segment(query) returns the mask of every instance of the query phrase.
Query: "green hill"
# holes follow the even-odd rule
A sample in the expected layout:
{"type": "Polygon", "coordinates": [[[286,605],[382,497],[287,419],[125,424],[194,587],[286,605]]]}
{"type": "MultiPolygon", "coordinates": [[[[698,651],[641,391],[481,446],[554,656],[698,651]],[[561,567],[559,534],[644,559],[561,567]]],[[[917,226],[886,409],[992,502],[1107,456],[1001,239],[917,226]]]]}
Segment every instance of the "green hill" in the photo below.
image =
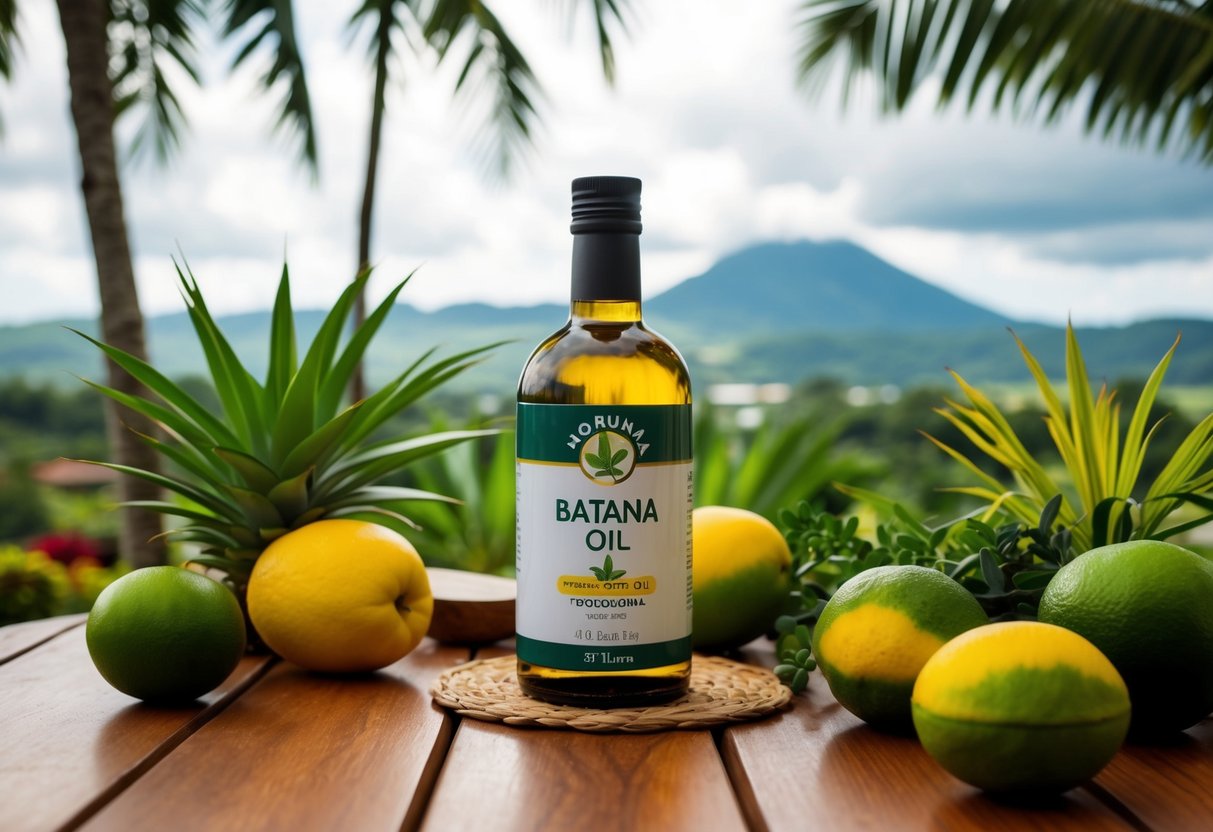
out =
{"type": "MultiPolygon", "coordinates": [[[[954,367],[973,382],[1028,380],[1028,374],[1005,327],[1014,326],[1054,377],[1064,376],[1064,341],[1061,328],[1012,321],[911,276],[852,244],[798,242],[758,244],[726,256],[703,275],[691,278],[646,302],[646,320],[678,345],[689,361],[699,390],[710,383],[732,381],[789,382],[827,375],[851,384],[909,384],[926,381],[946,382],[945,367],[954,367]]],[[[372,380],[387,379],[432,345],[448,353],[501,340],[511,341],[457,382],[459,387],[508,395],[531,348],[566,320],[567,306],[554,304],[503,308],[480,304],[461,304],[427,313],[401,303],[387,321],[367,360],[372,380]]],[[[1181,329],[1185,339],[1168,377],[1175,384],[1213,385],[1213,320],[1161,320],[1121,327],[1080,330],[1080,339],[1094,378],[1144,377],[1181,329]]],[[[56,322],[0,328],[0,374],[66,385],[77,383],[72,375],[99,377],[102,367],[96,350],[56,322]]],[[[205,365],[184,312],[154,317],[148,323],[152,354],[160,369],[174,377],[200,373],[205,365]]],[[[263,372],[269,321],[268,311],[225,316],[219,321],[234,346],[255,373],[263,372]]],[[[302,339],[311,337],[324,314],[319,310],[299,311],[296,325],[302,339]]],[[[94,323],[75,321],[67,324],[95,333],[94,323]]]]}
{"type": "Polygon", "coordinates": [[[726,256],[701,275],[688,280],[652,299],[647,305],[647,313],[718,334],[849,332],[860,330],[930,331],[986,328],[1010,323],[1008,318],[963,300],[887,263],[861,247],[842,241],[820,243],[802,242],[757,244],[726,256]]]}

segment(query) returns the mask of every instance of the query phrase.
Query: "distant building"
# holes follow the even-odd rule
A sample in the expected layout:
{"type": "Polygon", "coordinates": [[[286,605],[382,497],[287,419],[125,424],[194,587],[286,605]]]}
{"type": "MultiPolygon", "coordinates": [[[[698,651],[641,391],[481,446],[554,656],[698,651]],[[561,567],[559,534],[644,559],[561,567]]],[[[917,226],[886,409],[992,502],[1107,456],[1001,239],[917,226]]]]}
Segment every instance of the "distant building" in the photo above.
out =
{"type": "Polygon", "coordinates": [[[72,490],[90,490],[100,488],[116,482],[119,476],[118,472],[101,466],[63,458],[30,465],[30,476],[36,482],[43,485],[72,490]]]}

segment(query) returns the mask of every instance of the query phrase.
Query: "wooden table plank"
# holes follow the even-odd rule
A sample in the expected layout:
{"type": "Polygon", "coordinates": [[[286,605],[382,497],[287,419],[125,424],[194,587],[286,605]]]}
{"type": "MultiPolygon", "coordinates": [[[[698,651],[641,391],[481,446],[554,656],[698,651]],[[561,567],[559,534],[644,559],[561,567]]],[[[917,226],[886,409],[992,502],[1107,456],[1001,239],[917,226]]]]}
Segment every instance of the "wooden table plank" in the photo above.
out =
{"type": "Polygon", "coordinates": [[[794,699],[794,709],[769,719],[726,729],[722,749],[726,763],[752,827],[759,829],[800,830],[820,825],[831,830],[932,829],[965,830],[1119,830],[1134,828],[1082,788],[1034,806],[997,801],[951,777],[928,756],[914,737],[883,734],[865,725],[835,702],[819,672],[813,672],[808,691],[794,699]]]}
{"type": "Polygon", "coordinates": [[[150,708],[114,690],[99,675],[86,652],[84,628],[78,626],[0,666],[0,734],[5,752],[0,760],[0,830],[50,830],[85,815],[142,772],[212,716],[258,674],[267,660],[246,658],[222,686],[195,704],[170,708],[150,708]]]}
{"type": "MultiPolygon", "coordinates": [[[[704,731],[633,735],[594,735],[573,731],[515,728],[463,718],[425,816],[423,830],[527,830],[619,830],[654,829],[738,830],[746,828],[710,732],[704,731]]],[[[477,658],[492,658],[514,652],[509,641],[477,651],[477,658]]]]}
{"type": "Polygon", "coordinates": [[[1171,832],[1205,832],[1213,828],[1213,719],[1207,719],[1189,730],[1156,745],[1128,744],[1096,779],[1096,784],[1150,827],[1171,832]]]}
{"type": "Polygon", "coordinates": [[[319,675],[283,663],[91,819],[85,830],[172,829],[176,832],[253,829],[393,831],[416,823],[449,744],[454,721],[431,702],[427,688],[440,671],[467,659],[467,649],[442,647],[428,639],[408,657],[378,673],[355,676],[319,675]]]}
{"type": "Polygon", "coordinates": [[[44,619],[14,624],[0,628],[0,664],[8,661],[65,631],[82,625],[86,619],[87,615],[79,614],[44,619]]]}
{"type": "Polygon", "coordinates": [[[463,719],[433,795],[422,829],[443,832],[450,830],[584,830],[590,832],[601,830],[711,830],[717,832],[746,829],[709,731],[673,732],[643,735],[594,735],[572,731],[518,728],[463,719]]]}

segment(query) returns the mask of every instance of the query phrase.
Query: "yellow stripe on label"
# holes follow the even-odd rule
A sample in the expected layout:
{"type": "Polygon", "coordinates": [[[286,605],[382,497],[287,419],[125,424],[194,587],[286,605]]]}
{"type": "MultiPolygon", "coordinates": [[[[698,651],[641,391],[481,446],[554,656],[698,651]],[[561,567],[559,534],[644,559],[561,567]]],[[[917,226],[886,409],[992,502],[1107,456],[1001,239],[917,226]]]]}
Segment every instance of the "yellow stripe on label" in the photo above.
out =
{"type": "Polygon", "coordinates": [[[600,581],[592,575],[582,576],[561,575],[557,581],[557,590],[562,594],[568,596],[595,597],[628,597],[652,594],[656,588],[656,577],[650,576],[627,577],[614,581],[600,581]]]}
{"type": "Polygon", "coordinates": [[[913,681],[925,662],[945,643],[934,635],[920,630],[909,616],[894,608],[868,603],[835,618],[820,639],[819,658],[828,662],[844,675],[895,682],[913,681]]]}

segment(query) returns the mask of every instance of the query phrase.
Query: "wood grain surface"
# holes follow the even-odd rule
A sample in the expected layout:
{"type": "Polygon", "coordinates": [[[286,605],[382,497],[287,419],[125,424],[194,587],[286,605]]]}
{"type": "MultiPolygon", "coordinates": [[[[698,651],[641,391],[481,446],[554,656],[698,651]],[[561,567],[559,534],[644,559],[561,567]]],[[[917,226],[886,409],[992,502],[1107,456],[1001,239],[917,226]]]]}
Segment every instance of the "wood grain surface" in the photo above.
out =
{"type": "MultiPolygon", "coordinates": [[[[466,719],[461,722],[424,819],[423,830],[580,830],[594,832],[601,830],[707,830],[725,832],[746,828],[710,731],[636,735],[594,735],[565,730],[518,728],[466,719]]],[[[476,658],[493,658],[514,653],[513,644],[505,643],[477,650],[476,658]]]]}
{"type": "Polygon", "coordinates": [[[219,689],[187,707],[151,708],[111,688],[95,669],[85,647],[84,628],[77,626],[0,666],[0,735],[3,739],[3,756],[0,765],[0,829],[10,832],[53,829],[86,815],[135,778],[202,725],[262,669],[267,659],[246,658],[219,689]]]}
{"type": "Polygon", "coordinates": [[[726,729],[722,748],[725,764],[741,798],[746,815],[754,829],[803,830],[817,827],[842,832],[849,830],[936,829],[949,830],[1122,830],[1134,828],[1085,790],[1076,789],[1060,797],[1031,804],[997,801],[955,779],[930,759],[914,737],[885,734],[870,728],[837,704],[819,672],[813,672],[808,691],[795,698],[793,710],[764,721],[726,729]]]}
{"type": "Polygon", "coordinates": [[[70,615],[14,624],[0,628],[0,664],[5,662],[29,650],[69,629],[83,625],[87,615],[70,615]]]}
{"type": "MultiPolygon", "coordinates": [[[[1213,828],[1213,719],[1160,745],[1129,744],[1091,785],[1036,804],[995,800],[957,781],[931,760],[912,737],[875,732],[838,706],[818,672],[790,712],[718,732],[678,732],[633,736],[516,728],[455,718],[432,705],[427,688],[440,671],[469,659],[470,651],[430,641],[384,672],[353,677],[323,676],[263,658],[246,658],[220,689],[188,707],[150,708],[115,691],[99,677],[87,655],[81,616],[0,629],[0,706],[0,830],[247,830],[538,830],[720,830],[1152,830],[1205,832],[1213,828]]],[[[770,663],[768,648],[745,654],[749,661],[770,663]]],[[[505,645],[478,651],[485,658],[509,651],[505,645]]]]}
{"type": "Polygon", "coordinates": [[[429,640],[403,660],[377,673],[354,676],[317,675],[283,663],[90,820],[85,830],[212,830],[273,829],[300,830],[395,830],[415,825],[447,750],[453,721],[430,701],[427,688],[440,671],[468,659],[468,650],[442,647],[429,640]]]}
{"type": "Polygon", "coordinates": [[[1213,829],[1213,719],[1206,719],[1200,724],[1166,740],[1147,745],[1134,742],[1128,743],[1094,782],[1112,798],[1151,828],[1173,832],[1208,832],[1213,829]]]}
{"type": "Polygon", "coordinates": [[[463,719],[435,789],[421,829],[436,832],[455,830],[518,830],[569,830],[633,832],[637,830],[707,830],[723,832],[746,829],[710,732],[672,732],[642,735],[593,735],[572,731],[517,728],[463,719]]]}

